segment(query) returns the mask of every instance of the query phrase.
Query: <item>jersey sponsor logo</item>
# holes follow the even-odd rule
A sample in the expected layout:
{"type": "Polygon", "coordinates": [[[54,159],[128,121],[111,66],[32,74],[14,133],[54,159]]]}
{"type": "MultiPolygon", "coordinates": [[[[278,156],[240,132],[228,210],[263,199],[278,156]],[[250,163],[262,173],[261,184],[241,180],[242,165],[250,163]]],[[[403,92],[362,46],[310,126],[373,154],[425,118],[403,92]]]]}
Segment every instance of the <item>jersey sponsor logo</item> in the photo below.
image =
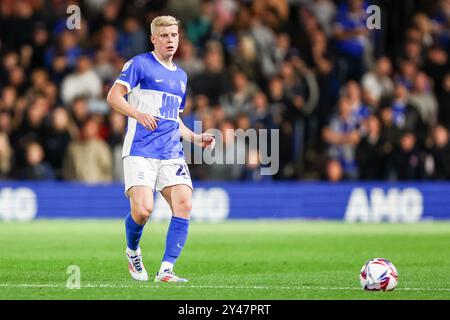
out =
{"type": "Polygon", "coordinates": [[[162,117],[169,119],[174,119],[174,120],[178,118],[178,110],[180,106],[180,98],[176,96],[170,95],[169,95],[165,93],[162,96],[162,105],[160,109],[160,113],[162,117]]]}
{"type": "Polygon", "coordinates": [[[126,71],[130,66],[133,62],[135,60],[131,59],[125,63],[123,67],[122,72],[126,71]]]}

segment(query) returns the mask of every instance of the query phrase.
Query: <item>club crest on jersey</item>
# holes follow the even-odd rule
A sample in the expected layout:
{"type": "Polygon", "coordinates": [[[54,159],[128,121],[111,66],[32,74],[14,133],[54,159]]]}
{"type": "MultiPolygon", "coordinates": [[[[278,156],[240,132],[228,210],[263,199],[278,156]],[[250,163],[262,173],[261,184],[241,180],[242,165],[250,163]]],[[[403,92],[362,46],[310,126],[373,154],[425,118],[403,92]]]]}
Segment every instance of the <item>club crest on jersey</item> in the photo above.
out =
{"type": "Polygon", "coordinates": [[[181,91],[183,94],[184,94],[186,90],[186,84],[182,81],[180,79],[181,91]]]}
{"type": "Polygon", "coordinates": [[[131,59],[125,63],[122,69],[122,72],[126,71],[130,66],[133,62],[135,60],[131,59]]]}

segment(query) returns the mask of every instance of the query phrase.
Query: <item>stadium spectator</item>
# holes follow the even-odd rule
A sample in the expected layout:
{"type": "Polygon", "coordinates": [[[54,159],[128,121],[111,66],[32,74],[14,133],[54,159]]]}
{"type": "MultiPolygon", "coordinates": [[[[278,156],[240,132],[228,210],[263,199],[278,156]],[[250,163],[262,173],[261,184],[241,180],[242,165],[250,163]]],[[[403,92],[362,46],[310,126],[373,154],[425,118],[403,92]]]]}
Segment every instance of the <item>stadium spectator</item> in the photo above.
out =
{"type": "Polygon", "coordinates": [[[19,57],[17,53],[17,52],[5,50],[2,54],[2,63],[0,66],[0,84],[4,86],[8,84],[8,79],[10,71],[19,64],[19,57]]]}
{"type": "Polygon", "coordinates": [[[102,50],[98,50],[95,55],[94,66],[93,68],[104,84],[105,83],[109,84],[113,79],[116,73],[114,63],[113,64],[114,57],[108,51],[102,50]]]}
{"type": "Polygon", "coordinates": [[[250,104],[254,96],[258,89],[256,85],[248,79],[246,74],[240,70],[236,70],[232,75],[232,91],[226,93],[220,96],[219,100],[219,104],[223,107],[227,117],[235,118],[238,113],[244,112],[248,112],[250,109],[250,104]]]}
{"type": "Polygon", "coordinates": [[[316,76],[318,85],[320,89],[318,105],[319,118],[325,119],[332,111],[331,108],[336,105],[339,85],[339,68],[337,63],[337,59],[333,53],[333,49],[328,40],[324,32],[318,29],[317,31],[310,34],[311,48],[310,58],[305,58],[306,63],[309,65],[316,76]]]}
{"type": "Polygon", "coordinates": [[[81,138],[71,142],[65,155],[63,166],[63,174],[65,179],[89,183],[95,183],[108,182],[112,181],[112,155],[107,143],[99,138],[99,123],[92,117],[87,118],[82,127],[81,138]]]}
{"type": "Polygon", "coordinates": [[[67,58],[63,55],[62,54],[58,54],[52,59],[51,64],[48,68],[50,69],[50,76],[51,80],[59,86],[63,79],[71,72],[71,68],[69,67],[67,58]]]}
{"type": "Polygon", "coordinates": [[[88,117],[90,113],[89,110],[88,103],[87,99],[83,96],[78,96],[80,97],[77,97],[73,100],[70,108],[71,114],[76,125],[77,125],[79,129],[88,117]]]}
{"type": "Polygon", "coordinates": [[[9,70],[8,79],[8,84],[13,87],[15,88],[19,95],[25,95],[27,89],[29,84],[28,85],[28,80],[25,75],[25,71],[23,67],[21,66],[16,66],[11,68],[11,70],[9,70]]]}
{"type": "Polygon", "coordinates": [[[203,48],[205,45],[212,27],[212,23],[214,19],[214,5],[213,1],[207,0],[201,2],[200,7],[200,11],[199,15],[195,17],[187,23],[186,30],[186,35],[194,45],[199,48],[203,48]]]}
{"type": "Polygon", "coordinates": [[[26,94],[32,96],[33,96],[40,93],[45,93],[46,89],[46,88],[49,84],[48,72],[45,69],[41,68],[35,68],[32,73],[31,76],[31,82],[28,89],[26,94]]]}
{"type": "MultiPolygon", "coordinates": [[[[97,50],[104,51],[108,53],[112,56],[119,55],[117,50],[119,33],[119,29],[114,27],[114,26],[109,24],[102,27],[101,29],[97,34],[96,45],[97,43],[97,50]]],[[[127,60],[126,58],[123,59],[127,60]]]]}
{"type": "Polygon", "coordinates": [[[33,32],[33,41],[31,47],[32,50],[29,67],[32,69],[41,67],[45,65],[45,57],[46,49],[48,46],[50,40],[48,31],[42,22],[37,24],[33,32]]]}
{"type": "Polygon", "coordinates": [[[5,22],[5,25],[1,29],[0,33],[3,40],[2,45],[9,48],[13,48],[15,50],[20,50],[21,46],[32,43],[32,36],[37,17],[34,14],[31,1],[19,0],[12,2],[12,13],[5,22]]]}
{"type": "MultiPolygon", "coordinates": [[[[242,145],[242,140],[237,140],[234,131],[235,127],[231,121],[226,120],[219,127],[221,134],[220,136],[216,137],[216,144],[217,148],[214,149],[214,159],[217,159],[217,162],[209,166],[209,178],[213,180],[238,180],[242,175],[243,166],[244,166],[246,158],[245,151],[245,145],[242,145]],[[238,163],[237,165],[232,163],[238,163]]],[[[205,162],[210,164],[212,159],[205,157],[205,162]]]]}
{"type": "Polygon", "coordinates": [[[252,103],[251,103],[249,111],[249,116],[252,128],[259,129],[275,129],[276,127],[273,116],[270,112],[268,102],[266,95],[262,91],[258,91],[253,97],[252,103]]]}
{"type": "Polygon", "coordinates": [[[48,100],[50,106],[53,108],[58,105],[59,105],[63,104],[59,97],[59,93],[57,85],[54,83],[49,81],[43,90],[43,94],[45,95],[48,100]]]}
{"type": "Polygon", "coordinates": [[[76,68],[78,59],[82,53],[82,49],[78,43],[78,40],[75,33],[74,33],[69,30],[63,30],[58,36],[58,41],[56,46],[51,46],[46,50],[45,57],[45,62],[46,66],[51,66],[53,63],[56,56],[64,57],[68,67],[72,69],[76,68]]]}
{"type": "Polygon", "coordinates": [[[224,109],[221,105],[217,105],[212,108],[211,113],[214,120],[215,125],[216,125],[225,121],[226,119],[226,115],[224,109]]]}
{"type": "Polygon", "coordinates": [[[419,34],[419,39],[421,42],[423,46],[428,47],[432,45],[434,41],[433,32],[433,26],[431,22],[429,17],[424,13],[419,13],[414,16],[413,21],[413,25],[418,32],[419,34]]]}
{"type": "Polygon", "coordinates": [[[176,65],[183,69],[187,74],[189,78],[193,77],[203,72],[205,67],[203,62],[197,55],[197,51],[192,42],[188,39],[184,39],[180,44],[179,50],[180,52],[178,56],[174,61],[176,65]]]}
{"type": "Polygon", "coordinates": [[[0,178],[1,180],[9,178],[12,167],[13,156],[14,156],[13,150],[9,142],[9,139],[7,134],[3,132],[0,131],[0,178]]]}
{"type": "Polygon", "coordinates": [[[76,97],[83,96],[90,98],[99,98],[102,91],[102,83],[100,78],[92,68],[91,62],[88,56],[84,55],[79,57],[77,64],[77,68],[75,72],[68,75],[64,78],[61,84],[61,98],[65,105],[69,105],[76,97]]]}
{"type": "Polygon", "coordinates": [[[284,0],[263,0],[256,2],[252,2],[252,9],[255,14],[263,14],[264,12],[269,11],[275,16],[275,23],[281,23],[287,19],[289,12],[288,1],[284,0]]]}
{"type": "Polygon", "coordinates": [[[272,176],[268,175],[261,175],[261,168],[262,170],[260,155],[258,149],[249,148],[246,157],[246,161],[241,173],[240,180],[244,181],[255,182],[267,182],[272,180],[272,176]]]}
{"type": "Polygon", "coordinates": [[[14,108],[16,103],[17,97],[17,92],[14,87],[10,86],[4,86],[1,92],[0,109],[1,110],[3,111],[14,112],[14,108]]]}
{"type": "Polygon", "coordinates": [[[444,77],[442,86],[443,88],[441,93],[438,98],[438,110],[439,108],[438,114],[439,122],[445,126],[446,128],[450,128],[450,73],[446,73],[448,74],[444,77]]]}
{"type": "Polygon", "coordinates": [[[338,9],[333,27],[333,36],[336,41],[336,46],[337,52],[345,65],[346,74],[345,79],[349,80],[350,79],[358,81],[360,80],[366,69],[366,65],[364,59],[371,44],[369,36],[371,31],[366,26],[366,13],[363,0],[348,0],[346,5],[338,9]]]}
{"type": "MultiPolygon", "coordinates": [[[[154,12],[161,13],[165,10],[172,13],[181,21],[193,22],[200,16],[203,11],[204,4],[210,2],[210,12],[211,18],[214,11],[214,2],[210,0],[196,0],[174,1],[170,1],[158,0],[156,1],[149,1],[146,5],[147,11],[154,13],[154,12]]],[[[151,16],[150,20],[155,17],[151,16]]]]}
{"type": "Polygon", "coordinates": [[[244,73],[247,79],[253,83],[260,84],[262,83],[264,78],[260,66],[260,58],[258,50],[254,38],[247,34],[245,34],[239,37],[236,50],[232,55],[232,60],[231,68],[240,72],[244,73]]]}
{"type": "Polygon", "coordinates": [[[330,0],[315,0],[307,2],[308,7],[317,19],[321,27],[327,35],[331,35],[331,28],[336,12],[336,5],[330,0]]]}
{"type": "Polygon", "coordinates": [[[275,178],[286,178],[290,177],[289,170],[286,170],[293,159],[293,154],[292,143],[290,143],[293,139],[293,128],[290,120],[286,115],[290,101],[285,94],[281,77],[275,76],[270,79],[268,91],[268,96],[270,113],[272,114],[275,125],[280,131],[280,141],[285,141],[288,143],[280,143],[279,148],[280,168],[275,178]]]}
{"type": "Polygon", "coordinates": [[[240,129],[244,131],[244,132],[249,129],[251,128],[251,122],[248,113],[246,113],[242,112],[237,115],[235,119],[236,127],[238,129],[240,129]]]}
{"type": "Polygon", "coordinates": [[[319,95],[316,79],[311,71],[306,67],[304,63],[297,55],[293,55],[283,63],[280,73],[283,80],[283,84],[286,97],[290,100],[287,111],[285,115],[290,122],[293,129],[293,153],[294,161],[302,161],[305,152],[311,145],[312,139],[308,141],[306,138],[311,138],[318,134],[315,132],[311,132],[310,129],[314,129],[316,126],[309,126],[311,119],[311,114],[317,106],[319,95]]]}
{"type": "Polygon", "coordinates": [[[43,147],[37,142],[32,141],[27,143],[25,147],[25,166],[19,168],[15,174],[16,178],[23,180],[53,180],[55,177],[52,168],[48,162],[44,161],[45,155],[43,147]]]}
{"type": "Polygon", "coordinates": [[[377,107],[381,99],[391,96],[393,92],[394,86],[393,82],[390,77],[391,73],[391,65],[390,60],[386,57],[382,57],[377,60],[375,70],[367,73],[363,76],[361,81],[365,99],[369,105],[373,107],[377,107]]]}
{"type": "MultiPolygon", "coordinates": [[[[100,30],[103,26],[108,25],[114,26],[116,30],[120,28],[120,15],[123,3],[121,0],[108,0],[102,2],[102,6],[94,12],[94,14],[100,10],[102,11],[99,15],[95,16],[89,20],[89,26],[93,34],[100,30]]],[[[98,6],[98,1],[96,1],[98,6]]]]}
{"type": "Polygon", "coordinates": [[[1,110],[0,108],[0,132],[7,134],[9,136],[11,135],[13,128],[13,124],[12,111],[6,110],[1,110]]]}
{"type": "MultiPolygon", "coordinates": [[[[276,35],[276,41],[275,46],[273,49],[272,57],[275,67],[275,68],[278,72],[283,61],[284,61],[289,58],[290,54],[291,56],[294,51],[295,53],[295,48],[292,48],[289,34],[285,33],[286,32],[282,32],[276,35]]],[[[277,72],[276,72],[272,75],[276,75],[277,72]]]]}
{"type": "Polygon", "coordinates": [[[416,64],[412,61],[411,61],[404,59],[400,61],[400,69],[399,73],[395,76],[395,82],[403,84],[407,89],[409,91],[413,89],[414,84],[414,80],[418,71],[417,68],[416,64]]]}
{"type": "Polygon", "coordinates": [[[433,146],[431,152],[433,159],[433,179],[443,180],[450,179],[450,149],[449,134],[448,129],[440,125],[437,126],[432,129],[433,146]]]}
{"type": "Polygon", "coordinates": [[[436,96],[440,95],[443,89],[442,85],[444,77],[450,68],[450,64],[447,52],[445,52],[443,48],[436,46],[428,48],[426,61],[424,67],[424,72],[431,78],[433,85],[433,92],[436,96]]]}
{"type": "Polygon", "coordinates": [[[116,181],[123,181],[123,166],[122,155],[123,139],[125,134],[126,122],[126,118],[121,114],[113,110],[109,115],[109,120],[110,126],[107,141],[110,147],[112,152],[113,162],[113,179],[116,181]]]}
{"type": "MultiPolygon", "coordinates": [[[[276,36],[273,28],[272,28],[263,21],[268,18],[272,15],[271,9],[264,9],[260,15],[256,14],[251,17],[249,33],[254,40],[257,49],[259,62],[259,67],[264,77],[269,77],[276,74],[278,70],[276,65],[272,58],[273,52],[276,42],[276,36]]],[[[278,24],[275,21],[274,24],[278,24]]]]}
{"type": "Polygon", "coordinates": [[[422,68],[424,64],[423,51],[423,47],[420,41],[418,40],[407,40],[404,46],[404,50],[403,57],[406,60],[408,60],[415,64],[417,67],[422,68]]]}
{"type": "Polygon", "coordinates": [[[396,180],[419,180],[423,178],[425,174],[424,169],[424,160],[423,155],[417,144],[417,139],[413,132],[407,131],[403,133],[400,139],[400,143],[394,151],[392,157],[392,161],[390,162],[388,171],[389,175],[393,175],[396,180]]]}
{"type": "Polygon", "coordinates": [[[447,52],[450,48],[450,36],[447,31],[450,24],[450,2],[447,0],[440,0],[435,12],[431,17],[432,29],[438,44],[443,46],[447,48],[447,52]]]}
{"type": "Polygon", "coordinates": [[[351,105],[352,115],[356,122],[357,126],[360,126],[367,119],[371,112],[371,109],[363,103],[360,85],[356,81],[352,80],[346,83],[346,85],[343,89],[344,94],[347,96],[351,105]]]}
{"type": "Polygon", "coordinates": [[[209,46],[207,47],[204,59],[205,70],[193,78],[191,82],[191,88],[194,94],[203,94],[207,96],[212,106],[218,104],[220,95],[229,87],[228,82],[229,81],[224,68],[224,59],[222,50],[219,44],[211,42],[209,46]]]}
{"type": "Polygon", "coordinates": [[[280,75],[283,82],[284,93],[286,98],[290,100],[289,106],[291,107],[290,111],[294,114],[291,115],[300,115],[301,113],[300,111],[303,107],[305,103],[305,98],[306,93],[304,91],[305,88],[300,84],[299,76],[295,70],[291,62],[285,61],[282,65],[280,69],[280,75]]]}
{"type": "Polygon", "coordinates": [[[359,179],[364,180],[380,180],[385,178],[385,164],[386,160],[385,143],[381,134],[381,123],[377,116],[371,114],[367,119],[365,132],[357,146],[356,151],[356,156],[359,172],[359,179]]]}
{"type": "Polygon", "coordinates": [[[341,164],[342,163],[335,159],[329,159],[326,163],[325,169],[326,175],[325,174],[325,179],[333,183],[341,181],[344,177],[343,169],[341,164]]]}
{"type": "Polygon", "coordinates": [[[63,179],[63,171],[62,173],[64,156],[71,141],[78,136],[78,129],[72,121],[67,110],[61,107],[57,107],[52,111],[51,118],[51,124],[44,146],[47,160],[54,170],[55,176],[58,179],[63,179]]]}
{"type": "Polygon", "coordinates": [[[25,111],[25,115],[22,121],[22,115],[17,115],[21,118],[17,119],[16,118],[17,124],[14,130],[11,134],[11,142],[15,152],[17,165],[20,166],[24,165],[25,159],[25,153],[26,145],[31,141],[35,141],[42,145],[47,135],[47,128],[45,122],[50,106],[47,98],[42,95],[38,95],[32,100],[30,105],[25,111]]]}
{"type": "Polygon", "coordinates": [[[352,117],[352,111],[350,101],[348,97],[344,96],[340,98],[338,103],[339,113],[332,118],[328,126],[323,129],[323,137],[325,142],[329,144],[328,153],[329,157],[339,161],[343,169],[344,177],[347,179],[356,179],[358,175],[358,169],[355,156],[356,145],[359,143],[360,139],[358,124],[354,117],[352,117]]]}
{"type": "Polygon", "coordinates": [[[397,146],[401,136],[403,129],[399,128],[396,124],[394,120],[394,113],[392,108],[388,105],[382,105],[380,108],[378,113],[380,117],[381,123],[381,132],[382,138],[384,142],[384,148],[383,146],[384,151],[387,155],[386,161],[389,161],[390,156],[392,152],[397,146]]]}
{"type": "Polygon", "coordinates": [[[408,130],[413,132],[420,133],[424,134],[426,129],[419,112],[410,102],[409,94],[405,86],[399,83],[395,85],[393,102],[391,102],[392,114],[393,121],[396,127],[403,130],[408,130]]]}
{"type": "Polygon", "coordinates": [[[277,125],[280,126],[284,119],[284,115],[288,108],[287,105],[290,103],[286,96],[284,91],[282,79],[278,76],[275,76],[270,79],[266,90],[267,92],[267,97],[269,105],[269,112],[274,116],[274,120],[277,125]]]}
{"type": "Polygon", "coordinates": [[[416,76],[414,84],[414,88],[408,101],[418,110],[422,120],[426,125],[429,129],[437,123],[437,119],[438,107],[436,99],[432,92],[431,85],[428,78],[425,73],[419,72],[416,76]]]}
{"type": "Polygon", "coordinates": [[[124,19],[123,24],[123,29],[118,36],[117,45],[118,52],[127,59],[147,51],[147,45],[146,36],[145,32],[141,26],[137,17],[130,15],[124,19]]]}

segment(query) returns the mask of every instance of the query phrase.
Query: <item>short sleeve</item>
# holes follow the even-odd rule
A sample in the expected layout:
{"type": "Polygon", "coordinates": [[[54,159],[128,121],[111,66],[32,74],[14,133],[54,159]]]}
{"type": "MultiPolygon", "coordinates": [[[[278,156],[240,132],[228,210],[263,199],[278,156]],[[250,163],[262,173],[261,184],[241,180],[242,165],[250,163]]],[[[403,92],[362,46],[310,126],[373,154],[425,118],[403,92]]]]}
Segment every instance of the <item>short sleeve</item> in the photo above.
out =
{"type": "Polygon", "coordinates": [[[181,103],[180,104],[179,114],[180,113],[182,113],[184,111],[186,99],[186,88],[187,76],[185,79],[186,81],[181,81],[181,90],[183,94],[181,103]]]}
{"type": "Polygon", "coordinates": [[[131,59],[125,63],[120,74],[114,83],[118,83],[123,85],[127,87],[127,93],[128,93],[133,90],[133,88],[137,86],[139,83],[141,79],[141,67],[138,59],[134,58],[131,59]]]}
{"type": "Polygon", "coordinates": [[[180,105],[180,112],[184,112],[183,111],[185,107],[186,94],[184,94],[180,105]]]}

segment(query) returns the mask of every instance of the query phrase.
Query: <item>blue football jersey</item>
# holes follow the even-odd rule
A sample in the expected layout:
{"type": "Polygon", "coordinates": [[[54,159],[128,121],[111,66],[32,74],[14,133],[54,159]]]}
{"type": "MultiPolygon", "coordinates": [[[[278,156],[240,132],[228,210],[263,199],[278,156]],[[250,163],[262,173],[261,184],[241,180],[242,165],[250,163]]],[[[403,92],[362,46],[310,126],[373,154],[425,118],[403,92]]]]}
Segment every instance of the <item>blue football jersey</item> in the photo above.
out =
{"type": "Polygon", "coordinates": [[[116,82],[127,87],[127,101],[140,112],[146,113],[158,118],[157,127],[154,131],[146,129],[133,118],[128,116],[127,129],[123,147],[122,158],[131,155],[164,160],[184,157],[179,128],[179,114],[183,111],[185,104],[187,74],[175,65],[171,68],[164,65],[157,58],[153,52],[149,52],[134,57],[126,62],[116,82]]]}

